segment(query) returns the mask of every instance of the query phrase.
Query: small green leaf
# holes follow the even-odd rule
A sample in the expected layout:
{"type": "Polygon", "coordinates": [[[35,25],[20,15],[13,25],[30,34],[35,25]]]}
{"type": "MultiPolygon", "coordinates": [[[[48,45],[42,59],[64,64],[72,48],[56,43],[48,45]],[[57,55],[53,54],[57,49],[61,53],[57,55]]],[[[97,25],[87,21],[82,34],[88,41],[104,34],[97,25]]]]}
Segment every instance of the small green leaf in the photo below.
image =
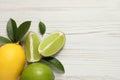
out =
{"type": "Polygon", "coordinates": [[[17,25],[16,24],[15,20],[14,20],[10,18],[10,19],[7,24],[7,34],[11,41],[14,42],[16,38],[17,25]]]}
{"type": "Polygon", "coordinates": [[[53,57],[45,57],[42,59],[53,67],[62,72],[65,73],[65,71],[64,67],[60,61],[53,57]]]}
{"type": "Polygon", "coordinates": [[[43,22],[39,22],[39,30],[42,36],[43,34],[44,36],[45,30],[46,32],[46,27],[44,23],[43,22]]]}
{"type": "Polygon", "coordinates": [[[24,22],[18,27],[17,32],[17,40],[15,41],[20,41],[22,39],[29,29],[31,24],[31,21],[27,21],[25,22],[24,22]]]}
{"type": "Polygon", "coordinates": [[[0,45],[3,44],[10,43],[12,42],[8,39],[4,37],[0,36],[0,45]]]}

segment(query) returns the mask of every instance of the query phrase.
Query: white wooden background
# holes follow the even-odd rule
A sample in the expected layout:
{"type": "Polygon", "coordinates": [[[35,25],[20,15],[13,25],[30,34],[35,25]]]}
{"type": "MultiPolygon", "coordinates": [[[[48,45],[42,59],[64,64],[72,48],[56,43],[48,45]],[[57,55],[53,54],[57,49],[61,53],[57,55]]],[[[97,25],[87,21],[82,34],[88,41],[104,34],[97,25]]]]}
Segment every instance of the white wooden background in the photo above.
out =
{"type": "Polygon", "coordinates": [[[26,20],[30,20],[32,21],[31,30],[37,32],[39,35],[38,30],[38,21],[42,21],[46,24],[47,28],[47,34],[59,30],[65,32],[67,40],[64,48],[57,57],[64,65],[66,70],[66,74],[60,74],[55,72],[56,78],[56,80],[120,80],[120,0],[0,0],[0,35],[6,36],[6,24],[9,18],[12,18],[16,20],[18,24],[26,20]]]}

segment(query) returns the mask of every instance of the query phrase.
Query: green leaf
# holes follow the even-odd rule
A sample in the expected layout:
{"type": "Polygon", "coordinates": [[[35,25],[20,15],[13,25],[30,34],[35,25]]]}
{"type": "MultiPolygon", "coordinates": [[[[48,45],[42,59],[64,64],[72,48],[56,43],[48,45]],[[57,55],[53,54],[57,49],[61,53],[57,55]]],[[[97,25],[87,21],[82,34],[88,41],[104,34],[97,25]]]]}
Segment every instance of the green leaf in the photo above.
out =
{"type": "Polygon", "coordinates": [[[53,57],[45,57],[42,59],[53,67],[62,72],[65,73],[65,71],[64,67],[60,61],[53,57]]]}
{"type": "Polygon", "coordinates": [[[10,40],[13,42],[15,41],[16,37],[17,26],[15,20],[14,20],[10,18],[10,19],[7,24],[7,34],[10,40]]]}
{"type": "Polygon", "coordinates": [[[44,23],[43,22],[39,22],[39,30],[42,36],[43,34],[44,36],[46,29],[46,27],[44,23]]]}
{"type": "Polygon", "coordinates": [[[0,45],[3,44],[10,43],[12,42],[8,39],[4,37],[0,36],[0,45]]]}
{"type": "Polygon", "coordinates": [[[22,39],[29,29],[31,24],[31,21],[28,21],[24,22],[18,27],[17,32],[17,41],[16,39],[17,42],[21,40],[22,39]]]}

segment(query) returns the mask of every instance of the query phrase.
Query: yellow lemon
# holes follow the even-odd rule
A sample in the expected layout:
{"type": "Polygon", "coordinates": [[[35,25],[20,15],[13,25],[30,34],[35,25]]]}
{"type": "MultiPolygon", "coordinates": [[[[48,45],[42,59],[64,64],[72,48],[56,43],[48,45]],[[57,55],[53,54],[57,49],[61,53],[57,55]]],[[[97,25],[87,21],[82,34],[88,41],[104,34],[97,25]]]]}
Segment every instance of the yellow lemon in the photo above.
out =
{"type": "Polygon", "coordinates": [[[8,43],[10,44],[6,44],[0,47],[0,80],[17,80],[23,69],[26,61],[25,58],[24,48],[23,50],[22,46],[19,45],[14,43],[8,43]]]}

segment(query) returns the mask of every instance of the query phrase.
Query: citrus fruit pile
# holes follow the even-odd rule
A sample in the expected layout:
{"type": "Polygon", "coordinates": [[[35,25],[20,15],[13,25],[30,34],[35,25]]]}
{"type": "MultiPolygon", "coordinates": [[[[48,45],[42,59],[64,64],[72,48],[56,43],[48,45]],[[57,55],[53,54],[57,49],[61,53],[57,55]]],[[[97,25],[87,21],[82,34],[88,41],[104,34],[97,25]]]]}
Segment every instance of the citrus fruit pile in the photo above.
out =
{"type": "MultiPolygon", "coordinates": [[[[54,71],[51,69],[54,68],[58,71],[62,72],[63,73],[65,72],[64,67],[61,62],[57,59],[55,58],[55,54],[57,54],[63,47],[65,43],[65,35],[62,31],[54,32],[50,34],[41,40],[41,39],[39,36],[39,35],[32,31],[29,31],[30,25],[31,25],[31,21],[26,21],[19,25],[18,27],[17,25],[15,21],[16,20],[10,19],[7,24],[7,32],[8,38],[2,37],[4,36],[0,36],[0,80],[18,80],[18,78],[21,80],[55,80],[54,71]],[[25,42],[24,40],[25,38],[25,42]],[[52,65],[52,68],[51,67],[52,65]]],[[[41,35],[44,36],[44,35],[46,31],[46,27],[44,23],[43,22],[39,22],[39,24],[38,28],[41,35]]]]}

